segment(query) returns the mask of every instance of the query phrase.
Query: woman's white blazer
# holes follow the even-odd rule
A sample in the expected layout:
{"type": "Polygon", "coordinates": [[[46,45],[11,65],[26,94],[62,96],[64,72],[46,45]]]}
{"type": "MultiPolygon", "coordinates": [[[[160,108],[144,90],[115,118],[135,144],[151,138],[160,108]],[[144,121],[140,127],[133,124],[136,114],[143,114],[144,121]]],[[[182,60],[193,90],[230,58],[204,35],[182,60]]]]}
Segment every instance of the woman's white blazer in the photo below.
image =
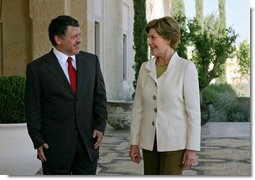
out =
{"type": "Polygon", "coordinates": [[[180,57],[175,52],[169,63],[167,70],[158,78],[156,74],[156,57],[142,64],[139,73],[135,95],[133,104],[131,125],[130,130],[130,135],[129,139],[130,145],[139,145],[142,149],[153,150],[155,133],[156,133],[157,143],[157,150],[162,152],[167,151],[172,151],[186,149],[200,151],[201,120],[199,87],[197,70],[193,62],[184,59],[180,57]]]}

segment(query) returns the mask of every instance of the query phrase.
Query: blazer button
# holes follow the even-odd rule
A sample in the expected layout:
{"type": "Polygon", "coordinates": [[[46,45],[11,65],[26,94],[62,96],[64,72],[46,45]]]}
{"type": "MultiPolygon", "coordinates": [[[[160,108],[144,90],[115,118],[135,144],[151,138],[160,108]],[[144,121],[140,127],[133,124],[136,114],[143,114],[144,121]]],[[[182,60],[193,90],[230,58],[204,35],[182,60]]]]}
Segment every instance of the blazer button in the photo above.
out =
{"type": "Polygon", "coordinates": [[[156,96],[154,95],[153,94],[153,99],[156,100],[156,96]]]}
{"type": "Polygon", "coordinates": [[[152,126],[155,126],[155,124],[153,120],[152,122],[152,126]]]}
{"type": "Polygon", "coordinates": [[[154,108],[154,112],[157,113],[157,108],[154,108]]]}
{"type": "Polygon", "coordinates": [[[157,83],[155,81],[155,87],[157,87],[157,83]]]}

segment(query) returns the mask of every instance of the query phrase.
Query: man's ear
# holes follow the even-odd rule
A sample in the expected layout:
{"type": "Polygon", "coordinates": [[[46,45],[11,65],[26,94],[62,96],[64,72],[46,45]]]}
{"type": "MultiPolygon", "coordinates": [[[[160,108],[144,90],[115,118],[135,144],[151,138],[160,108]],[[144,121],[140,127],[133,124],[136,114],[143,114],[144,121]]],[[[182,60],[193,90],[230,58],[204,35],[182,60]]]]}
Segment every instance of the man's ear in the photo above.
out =
{"type": "Polygon", "coordinates": [[[55,34],[54,39],[57,45],[61,44],[62,38],[57,35],[56,36],[55,34]]]}

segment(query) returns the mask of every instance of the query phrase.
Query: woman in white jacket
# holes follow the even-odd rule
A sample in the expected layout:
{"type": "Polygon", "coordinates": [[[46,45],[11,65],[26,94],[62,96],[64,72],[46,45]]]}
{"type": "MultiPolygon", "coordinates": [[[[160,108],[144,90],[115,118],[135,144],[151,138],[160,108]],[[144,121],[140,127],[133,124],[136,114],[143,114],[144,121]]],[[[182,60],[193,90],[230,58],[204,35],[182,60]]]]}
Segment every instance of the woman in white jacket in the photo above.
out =
{"type": "Polygon", "coordinates": [[[134,163],[139,163],[141,158],[140,152],[140,148],[142,149],[144,165],[144,175],[181,175],[183,170],[192,166],[196,157],[196,151],[200,151],[200,137],[201,125],[199,87],[197,71],[194,63],[178,56],[175,51],[180,40],[180,29],[178,24],[172,17],[164,17],[162,18],[153,20],[147,24],[146,29],[148,37],[148,44],[153,58],[149,61],[143,63],[140,69],[134,100],[132,114],[132,120],[130,130],[130,150],[129,155],[134,163]]]}

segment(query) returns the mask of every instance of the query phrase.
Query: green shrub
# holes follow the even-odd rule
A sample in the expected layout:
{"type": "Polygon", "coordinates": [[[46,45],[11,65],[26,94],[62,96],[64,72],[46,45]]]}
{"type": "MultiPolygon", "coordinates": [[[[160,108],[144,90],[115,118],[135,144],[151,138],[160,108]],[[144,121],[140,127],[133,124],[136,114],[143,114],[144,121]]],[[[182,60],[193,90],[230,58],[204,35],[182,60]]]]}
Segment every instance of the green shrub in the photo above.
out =
{"type": "Polygon", "coordinates": [[[201,98],[203,102],[211,101],[213,104],[210,108],[211,114],[210,121],[211,121],[220,122],[218,121],[227,122],[249,122],[250,120],[250,98],[246,97],[237,97],[237,95],[234,89],[228,84],[212,84],[207,87],[201,91],[201,98]]]}
{"type": "Polygon", "coordinates": [[[229,98],[233,99],[231,98],[235,99],[237,95],[236,94],[235,90],[233,89],[231,85],[224,83],[226,84],[212,84],[207,87],[206,88],[202,90],[202,97],[204,101],[214,101],[214,103],[219,103],[221,101],[221,97],[219,96],[223,96],[227,95],[229,98]]]}
{"type": "Polygon", "coordinates": [[[217,103],[219,100],[218,92],[217,92],[212,88],[208,87],[204,89],[203,90],[201,94],[202,95],[201,100],[201,101],[205,102],[209,102],[209,101],[213,103],[213,104],[217,104],[217,103]]]}
{"type": "Polygon", "coordinates": [[[215,107],[211,106],[210,110],[211,114],[210,119],[209,121],[214,122],[227,122],[228,120],[228,119],[227,115],[225,111],[220,109],[215,109],[215,107]]]}
{"type": "Polygon", "coordinates": [[[21,123],[25,122],[24,107],[24,95],[25,81],[25,77],[17,76],[1,76],[0,79],[0,123],[21,123]]]}
{"type": "Polygon", "coordinates": [[[228,121],[235,122],[245,122],[250,121],[250,98],[244,97],[240,97],[230,106],[229,107],[226,112],[228,117],[228,121]]]}

